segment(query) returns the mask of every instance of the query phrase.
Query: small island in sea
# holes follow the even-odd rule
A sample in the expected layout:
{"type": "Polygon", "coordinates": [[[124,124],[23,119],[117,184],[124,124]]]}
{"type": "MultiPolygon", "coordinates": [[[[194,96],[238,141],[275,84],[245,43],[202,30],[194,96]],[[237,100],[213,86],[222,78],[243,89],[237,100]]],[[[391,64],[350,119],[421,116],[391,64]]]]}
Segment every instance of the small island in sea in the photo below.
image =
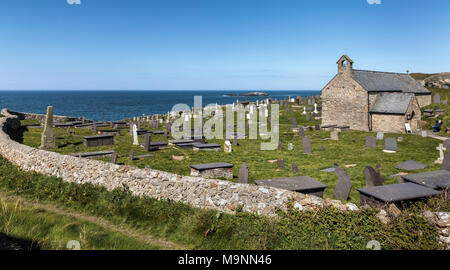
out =
{"type": "Polygon", "coordinates": [[[240,94],[227,94],[227,96],[239,96],[243,97],[258,96],[269,96],[269,94],[262,92],[248,92],[250,93],[240,94]]]}

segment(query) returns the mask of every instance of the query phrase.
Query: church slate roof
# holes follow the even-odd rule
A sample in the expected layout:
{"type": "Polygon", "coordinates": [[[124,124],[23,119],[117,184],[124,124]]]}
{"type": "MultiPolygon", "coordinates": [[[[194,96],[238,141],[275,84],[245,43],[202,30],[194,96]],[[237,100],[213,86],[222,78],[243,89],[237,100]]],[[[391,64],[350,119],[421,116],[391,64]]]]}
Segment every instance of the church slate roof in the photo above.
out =
{"type": "Polygon", "coordinates": [[[406,113],[412,98],[414,97],[414,93],[381,93],[378,97],[373,107],[370,112],[372,113],[393,114],[404,114],[406,113]]]}
{"type": "Polygon", "coordinates": [[[409,75],[408,74],[383,72],[360,70],[353,70],[353,78],[364,88],[369,92],[398,92],[420,94],[431,94],[431,92],[424,87],[418,82],[409,75]]]}

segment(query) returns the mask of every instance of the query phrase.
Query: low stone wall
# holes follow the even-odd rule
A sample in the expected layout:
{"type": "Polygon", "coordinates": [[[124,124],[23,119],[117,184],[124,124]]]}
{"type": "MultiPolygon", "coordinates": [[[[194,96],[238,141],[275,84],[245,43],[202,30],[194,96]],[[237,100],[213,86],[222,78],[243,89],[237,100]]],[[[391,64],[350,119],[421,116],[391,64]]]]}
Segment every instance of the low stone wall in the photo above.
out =
{"type": "MultiPolygon", "coordinates": [[[[37,120],[44,124],[45,120],[45,114],[38,114],[32,113],[20,112],[4,109],[3,108],[2,113],[2,114],[7,111],[10,115],[14,115],[18,116],[20,120],[30,119],[33,120],[37,120]]],[[[53,117],[56,122],[63,122],[68,121],[79,120],[75,117],[59,116],[54,115],[53,117]]]]}
{"type": "Polygon", "coordinates": [[[196,177],[183,176],[151,169],[142,169],[125,165],[118,165],[101,161],[80,158],[33,148],[19,143],[10,139],[8,133],[13,132],[19,128],[20,121],[17,115],[10,114],[6,109],[1,112],[7,117],[0,118],[0,155],[24,170],[62,178],[64,181],[82,184],[87,183],[104,186],[109,190],[127,185],[132,193],[139,196],[147,196],[158,199],[168,199],[183,202],[195,207],[214,209],[225,212],[232,213],[240,206],[247,212],[271,216],[275,215],[277,208],[285,210],[290,202],[299,210],[316,210],[324,206],[333,206],[343,210],[357,210],[356,204],[343,204],[339,201],[326,200],[316,197],[269,187],[260,187],[255,185],[234,183],[226,181],[207,179],[196,177]]]}

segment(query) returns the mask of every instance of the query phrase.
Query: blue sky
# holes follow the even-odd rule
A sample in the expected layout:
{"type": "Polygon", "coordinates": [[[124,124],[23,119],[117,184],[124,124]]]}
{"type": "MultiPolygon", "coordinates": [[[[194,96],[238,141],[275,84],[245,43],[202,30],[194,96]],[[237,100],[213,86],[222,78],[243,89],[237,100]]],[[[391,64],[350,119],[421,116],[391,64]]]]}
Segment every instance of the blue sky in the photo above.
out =
{"type": "Polygon", "coordinates": [[[348,54],[355,62],[355,68],[399,72],[437,72],[450,71],[450,0],[381,0],[381,4],[368,5],[367,0],[112,0],[82,0],[80,5],[69,5],[66,0],[0,0],[0,90],[30,89],[69,90],[87,89],[122,90],[216,90],[320,90],[336,73],[336,61],[343,54],[348,54]]]}

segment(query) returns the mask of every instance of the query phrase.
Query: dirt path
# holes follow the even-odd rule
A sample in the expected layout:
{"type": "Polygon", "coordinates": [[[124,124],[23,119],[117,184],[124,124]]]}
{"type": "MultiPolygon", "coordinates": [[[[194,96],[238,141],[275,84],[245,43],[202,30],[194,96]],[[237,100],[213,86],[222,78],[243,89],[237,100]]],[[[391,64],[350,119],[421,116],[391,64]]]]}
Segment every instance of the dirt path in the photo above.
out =
{"type": "Polygon", "coordinates": [[[74,218],[92,223],[105,228],[112,231],[120,233],[124,235],[144,242],[150,245],[159,247],[163,250],[176,250],[189,249],[189,247],[185,247],[175,243],[160,239],[154,237],[137,230],[114,224],[108,221],[98,217],[86,215],[82,213],[64,209],[51,204],[44,204],[36,202],[31,201],[23,198],[19,196],[8,195],[4,193],[0,192],[0,198],[9,201],[19,201],[25,205],[43,209],[50,212],[60,215],[74,218]]]}

